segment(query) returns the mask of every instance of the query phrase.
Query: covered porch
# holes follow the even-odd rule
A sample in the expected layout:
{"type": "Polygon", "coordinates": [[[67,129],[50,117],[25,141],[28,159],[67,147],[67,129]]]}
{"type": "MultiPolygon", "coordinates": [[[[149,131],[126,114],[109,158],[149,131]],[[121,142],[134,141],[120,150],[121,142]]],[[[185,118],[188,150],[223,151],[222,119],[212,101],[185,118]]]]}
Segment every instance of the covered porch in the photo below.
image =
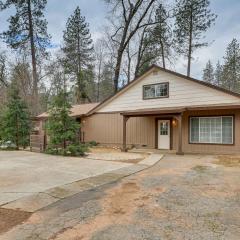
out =
{"type": "Polygon", "coordinates": [[[153,117],[155,120],[155,148],[164,151],[173,151],[173,139],[176,139],[176,144],[175,148],[176,154],[180,155],[184,154],[182,147],[183,137],[182,138],[183,126],[183,115],[187,108],[168,108],[166,109],[145,109],[134,111],[130,111],[122,112],[121,114],[123,117],[123,138],[122,149],[125,153],[127,150],[127,141],[128,121],[130,118],[145,117],[153,117]]]}

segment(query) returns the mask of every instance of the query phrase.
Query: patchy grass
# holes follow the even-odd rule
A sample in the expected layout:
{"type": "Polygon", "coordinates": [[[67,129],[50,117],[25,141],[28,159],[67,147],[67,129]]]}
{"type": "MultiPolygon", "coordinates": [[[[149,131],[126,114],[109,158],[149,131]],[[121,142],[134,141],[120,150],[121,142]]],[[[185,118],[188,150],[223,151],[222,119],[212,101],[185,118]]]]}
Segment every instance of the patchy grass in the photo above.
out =
{"type": "Polygon", "coordinates": [[[219,156],[217,161],[213,163],[216,163],[214,164],[222,165],[226,167],[240,167],[240,156],[219,156]]]}
{"type": "Polygon", "coordinates": [[[194,167],[191,169],[199,173],[203,173],[207,171],[208,167],[206,166],[198,165],[194,167]]]}

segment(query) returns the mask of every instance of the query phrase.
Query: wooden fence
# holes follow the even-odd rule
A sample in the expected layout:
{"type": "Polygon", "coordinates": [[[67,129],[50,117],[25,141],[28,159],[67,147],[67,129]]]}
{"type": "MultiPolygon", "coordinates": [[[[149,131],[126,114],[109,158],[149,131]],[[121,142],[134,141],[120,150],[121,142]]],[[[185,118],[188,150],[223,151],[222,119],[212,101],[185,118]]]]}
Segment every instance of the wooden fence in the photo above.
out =
{"type": "MultiPolygon", "coordinates": [[[[44,152],[44,150],[46,150],[48,142],[47,137],[46,135],[42,134],[35,133],[33,132],[30,136],[30,150],[34,152],[44,152]]],[[[76,141],[80,143],[84,143],[85,141],[85,133],[81,131],[79,131],[76,136],[76,141]]]]}
{"type": "Polygon", "coordinates": [[[31,134],[30,137],[30,150],[36,152],[43,152],[46,148],[46,135],[41,135],[31,134]]]}

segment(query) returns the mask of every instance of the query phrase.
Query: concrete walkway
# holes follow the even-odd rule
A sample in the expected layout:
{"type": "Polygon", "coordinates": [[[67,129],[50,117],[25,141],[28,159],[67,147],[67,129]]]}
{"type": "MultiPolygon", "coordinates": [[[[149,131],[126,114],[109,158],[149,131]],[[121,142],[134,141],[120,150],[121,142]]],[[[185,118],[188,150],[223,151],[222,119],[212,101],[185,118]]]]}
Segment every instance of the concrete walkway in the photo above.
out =
{"type": "MultiPolygon", "coordinates": [[[[41,154],[26,152],[0,152],[0,207],[6,209],[19,210],[27,212],[34,212],[67,197],[69,197],[82,191],[89,190],[96,187],[119,180],[124,177],[140,171],[151,166],[161,159],[163,155],[154,154],[149,156],[136,164],[117,162],[118,156],[112,160],[94,160],[82,158],[57,157],[41,154]]],[[[133,157],[136,158],[135,154],[133,157]]]]}

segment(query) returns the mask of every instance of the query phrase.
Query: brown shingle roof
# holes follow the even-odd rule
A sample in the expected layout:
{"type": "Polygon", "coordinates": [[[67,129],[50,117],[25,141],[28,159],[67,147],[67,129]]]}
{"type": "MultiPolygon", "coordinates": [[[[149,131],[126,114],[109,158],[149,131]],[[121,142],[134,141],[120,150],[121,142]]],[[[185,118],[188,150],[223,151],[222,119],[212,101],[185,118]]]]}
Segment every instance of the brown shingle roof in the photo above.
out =
{"type": "MultiPolygon", "coordinates": [[[[85,104],[73,105],[71,109],[71,113],[70,116],[75,117],[81,116],[86,114],[91,110],[96,107],[99,103],[88,103],[90,104],[85,104]]],[[[41,114],[36,117],[37,118],[47,118],[49,113],[45,112],[41,114]]]]}

